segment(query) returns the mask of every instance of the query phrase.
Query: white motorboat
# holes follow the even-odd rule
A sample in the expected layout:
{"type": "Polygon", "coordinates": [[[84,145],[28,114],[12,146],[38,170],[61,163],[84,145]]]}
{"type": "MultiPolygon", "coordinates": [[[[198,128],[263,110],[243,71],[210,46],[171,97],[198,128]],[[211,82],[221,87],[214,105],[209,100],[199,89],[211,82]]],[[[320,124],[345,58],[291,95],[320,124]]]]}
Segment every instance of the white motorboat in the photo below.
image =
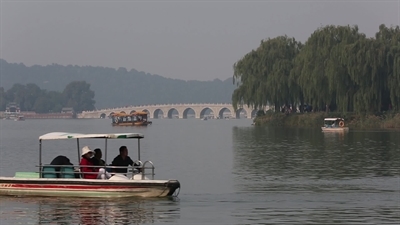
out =
{"type": "MultiPolygon", "coordinates": [[[[33,172],[16,172],[14,177],[0,177],[0,195],[34,196],[77,197],[155,197],[176,196],[179,194],[180,184],[178,180],[158,180],[154,179],[154,164],[150,161],[146,161],[142,163],[140,160],[140,139],[145,137],[139,133],[88,134],[57,132],[51,132],[43,135],[39,137],[39,161],[38,170],[33,172]],[[59,175],[59,179],[56,175],[55,166],[42,164],[42,141],[47,140],[60,140],[65,139],[76,140],[79,154],[79,139],[101,139],[105,140],[105,155],[107,155],[107,139],[136,139],[138,143],[138,161],[139,166],[123,167],[132,170],[127,176],[116,174],[109,179],[85,179],[76,174],[81,174],[80,170],[70,166],[66,166],[56,165],[60,168],[59,175]]],[[[108,169],[116,167],[106,166],[96,166],[108,169]]]]}

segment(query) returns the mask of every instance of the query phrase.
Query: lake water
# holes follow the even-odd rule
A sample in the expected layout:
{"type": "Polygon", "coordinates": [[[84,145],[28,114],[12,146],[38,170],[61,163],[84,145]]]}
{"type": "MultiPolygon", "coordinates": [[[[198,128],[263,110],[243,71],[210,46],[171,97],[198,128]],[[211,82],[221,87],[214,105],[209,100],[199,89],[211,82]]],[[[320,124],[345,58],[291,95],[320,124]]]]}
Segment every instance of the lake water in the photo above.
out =
{"type": "MultiPolygon", "coordinates": [[[[112,127],[109,119],[81,119],[77,120],[52,120],[0,121],[0,176],[13,176],[16,171],[32,171],[38,163],[39,136],[45,133],[57,131],[91,133],[122,132],[143,132],[141,161],[150,160],[156,165],[156,179],[178,179],[181,183],[181,190],[178,199],[145,199],[141,198],[109,199],[36,198],[16,197],[0,197],[0,224],[223,224],[400,224],[400,131],[352,131],[344,134],[324,134],[318,129],[294,129],[251,126],[252,121],[248,119],[233,120],[155,119],[149,127],[112,127]]],[[[67,155],[75,164],[79,162],[75,140],[43,141],[44,163],[48,163],[59,154],[67,155]]],[[[117,155],[119,145],[127,145],[131,158],[136,159],[136,141],[110,140],[107,162],[117,155]]],[[[104,148],[104,142],[100,140],[81,141],[81,145],[104,148]]]]}

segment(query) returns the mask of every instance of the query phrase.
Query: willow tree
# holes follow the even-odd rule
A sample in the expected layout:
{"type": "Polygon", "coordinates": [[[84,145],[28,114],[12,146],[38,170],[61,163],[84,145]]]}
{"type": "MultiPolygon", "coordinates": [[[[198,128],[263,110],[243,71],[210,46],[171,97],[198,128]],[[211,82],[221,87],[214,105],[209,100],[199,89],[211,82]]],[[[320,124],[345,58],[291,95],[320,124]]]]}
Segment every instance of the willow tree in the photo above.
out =
{"type": "Polygon", "coordinates": [[[234,106],[245,103],[254,106],[264,106],[268,103],[273,103],[277,109],[284,104],[308,103],[312,105],[314,109],[323,109],[327,104],[331,109],[343,112],[370,113],[386,110],[391,107],[396,110],[400,110],[400,31],[399,26],[389,28],[381,24],[374,38],[367,38],[365,34],[359,33],[357,26],[326,26],[318,29],[314,32],[303,46],[292,38],[284,36],[262,41],[259,47],[248,54],[234,65],[234,83],[238,83],[238,87],[234,92],[232,98],[234,106]]]}
{"type": "Polygon", "coordinates": [[[304,100],[315,108],[323,108],[327,105],[335,107],[342,111],[347,111],[352,110],[352,96],[355,92],[355,88],[351,83],[345,66],[342,62],[341,55],[342,50],[345,45],[353,43],[364,35],[358,32],[358,27],[342,26],[327,26],[316,30],[307,41],[301,51],[296,58],[294,67],[295,69],[292,73],[291,77],[300,87],[304,96],[304,100]]]}
{"type": "Polygon", "coordinates": [[[238,86],[232,96],[232,102],[235,109],[241,104],[246,104],[255,108],[260,108],[270,104],[274,105],[276,110],[283,104],[295,104],[296,95],[291,92],[290,87],[294,88],[297,84],[290,82],[289,76],[293,66],[293,61],[298,53],[301,46],[294,38],[289,38],[286,36],[280,36],[272,39],[263,40],[258,48],[245,55],[242,59],[235,63],[233,67],[234,71],[234,81],[238,86]]]}
{"type": "Polygon", "coordinates": [[[232,97],[233,105],[236,111],[238,105],[247,104],[249,107],[250,105],[256,108],[262,107],[266,103],[266,99],[262,99],[263,96],[258,93],[258,91],[260,88],[260,83],[256,82],[258,78],[257,73],[258,65],[256,65],[260,60],[257,52],[254,50],[244,56],[241,60],[234,64],[234,75],[233,82],[237,84],[238,88],[234,90],[232,97]]]}
{"type": "Polygon", "coordinates": [[[352,84],[355,88],[356,91],[353,95],[353,111],[358,113],[373,112],[380,111],[385,90],[387,90],[387,73],[385,68],[386,46],[372,38],[366,38],[362,37],[356,42],[343,48],[342,55],[343,64],[345,64],[352,84]]]}
{"type": "Polygon", "coordinates": [[[400,30],[399,26],[389,28],[382,24],[379,29],[375,36],[376,40],[381,44],[386,46],[385,62],[384,66],[386,70],[385,71],[387,75],[387,89],[391,104],[395,110],[400,110],[400,49],[400,30]]]}
{"type": "Polygon", "coordinates": [[[376,112],[388,109],[389,105],[393,105],[395,109],[398,107],[400,93],[399,89],[400,83],[400,77],[395,68],[399,66],[399,54],[400,36],[399,27],[393,28],[388,28],[384,25],[381,25],[374,38],[362,38],[354,44],[346,48],[343,52],[343,56],[348,65],[348,70],[353,81],[360,86],[358,93],[354,96],[355,102],[355,112],[376,112]]]}

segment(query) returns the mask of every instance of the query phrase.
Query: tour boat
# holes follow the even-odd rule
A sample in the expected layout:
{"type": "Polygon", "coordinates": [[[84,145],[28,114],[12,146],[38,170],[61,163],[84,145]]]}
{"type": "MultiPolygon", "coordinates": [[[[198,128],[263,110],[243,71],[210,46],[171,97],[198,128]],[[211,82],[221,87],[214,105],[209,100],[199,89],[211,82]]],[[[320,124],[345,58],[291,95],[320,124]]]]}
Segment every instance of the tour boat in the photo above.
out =
{"type": "Polygon", "coordinates": [[[145,161],[143,164],[140,160],[140,139],[145,137],[139,133],[88,134],[57,132],[51,132],[43,135],[39,137],[39,163],[37,172],[16,172],[14,177],[0,177],[0,195],[27,196],[42,196],[65,197],[156,197],[177,196],[179,193],[181,183],[177,180],[158,180],[154,179],[154,164],[150,161],[145,161]],[[42,141],[47,140],[59,140],[63,139],[75,139],[78,146],[78,153],[80,152],[79,143],[79,139],[101,139],[105,140],[105,144],[104,155],[107,156],[107,139],[137,139],[138,145],[138,166],[125,167],[109,166],[91,166],[104,168],[109,171],[112,168],[128,168],[129,173],[127,175],[115,174],[109,179],[86,179],[82,178],[80,170],[71,166],[42,164],[42,141]],[[58,173],[55,171],[55,167],[60,168],[58,173]]]}
{"type": "Polygon", "coordinates": [[[340,132],[344,131],[348,131],[349,129],[349,127],[345,127],[344,119],[342,118],[325,118],[324,121],[324,126],[322,127],[321,128],[323,132],[335,132],[340,131],[340,132]]]}
{"type": "Polygon", "coordinates": [[[147,112],[134,112],[130,114],[122,113],[111,114],[112,124],[114,126],[146,126],[152,124],[152,122],[150,121],[148,121],[147,112]]]}

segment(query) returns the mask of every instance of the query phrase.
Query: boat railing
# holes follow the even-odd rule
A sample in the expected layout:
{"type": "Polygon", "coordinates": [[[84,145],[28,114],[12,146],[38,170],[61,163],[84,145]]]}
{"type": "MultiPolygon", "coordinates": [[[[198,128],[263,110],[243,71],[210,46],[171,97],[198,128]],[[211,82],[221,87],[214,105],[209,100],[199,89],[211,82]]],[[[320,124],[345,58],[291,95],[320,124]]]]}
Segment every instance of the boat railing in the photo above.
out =
{"type": "Polygon", "coordinates": [[[153,180],[155,175],[154,171],[155,169],[154,164],[150,161],[146,161],[143,163],[139,161],[134,162],[139,164],[138,165],[128,166],[115,166],[107,165],[103,166],[97,165],[86,165],[82,166],[78,165],[50,165],[52,164],[36,165],[39,169],[40,178],[44,178],[44,174],[51,174],[48,178],[57,177],[58,173],[60,178],[82,178],[82,174],[98,174],[98,172],[82,172],[81,169],[82,167],[93,168],[104,168],[107,173],[111,175],[120,174],[111,170],[116,169],[127,169],[127,176],[130,172],[132,178],[137,174],[142,174],[142,179],[145,179],[145,175],[151,175],[153,180]],[[151,169],[151,173],[145,173],[146,169],[151,169]],[[59,171],[56,171],[55,168],[60,168],[59,171]],[[146,166],[146,164],[150,164],[150,166],[146,166]]]}
{"type": "MultiPolygon", "coordinates": [[[[154,164],[150,161],[145,161],[142,166],[141,168],[142,170],[142,180],[146,179],[145,178],[146,172],[145,174],[145,169],[151,169],[151,173],[149,174],[153,177],[150,179],[154,179],[154,175],[155,175],[154,171],[155,169],[154,164]],[[150,164],[150,166],[146,167],[146,164],[150,164]]],[[[148,173],[147,175],[149,175],[148,173]]]]}

